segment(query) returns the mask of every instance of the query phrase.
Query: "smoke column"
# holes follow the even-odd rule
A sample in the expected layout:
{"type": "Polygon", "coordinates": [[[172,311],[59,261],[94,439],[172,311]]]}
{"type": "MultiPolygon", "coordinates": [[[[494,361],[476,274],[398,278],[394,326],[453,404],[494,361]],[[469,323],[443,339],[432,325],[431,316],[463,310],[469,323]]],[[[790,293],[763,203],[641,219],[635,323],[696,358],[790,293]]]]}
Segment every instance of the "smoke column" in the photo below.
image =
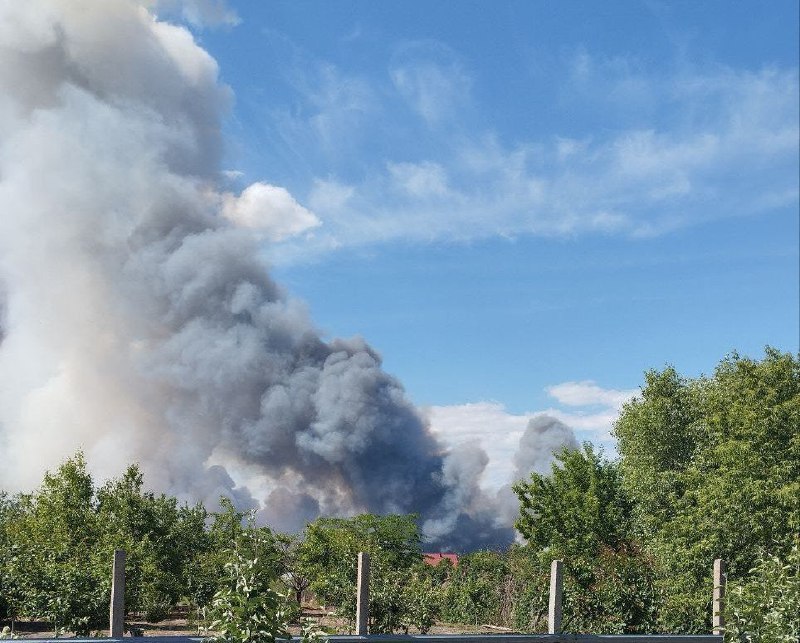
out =
{"type": "MultiPolygon", "coordinates": [[[[379,355],[360,339],[323,341],[302,308],[271,281],[258,255],[257,238],[248,228],[231,222],[238,216],[252,222],[250,203],[239,207],[222,189],[220,120],[230,102],[229,91],[217,81],[217,65],[185,28],[157,20],[143,5],[123,0],[0,0],[0,450],[3,454],[0,487],[11,490],[33,488],[43,473],[82,447],[93,471],[101,477],[116,475],[130,462],[140,462],[151,487],[214,506],[219,494],[229,494],[240,507],[258,508],[260,517],[280,529],[295,529],[320,514],[349,515],[360,511],[421,513],[425,535],[437,546],[460,548],[509,543],[513,532],[487,509],[477,483],[487,458],[479,449],[446,452],[433,436],[396,381],[382,370],[379,355]]],[[[255,192],[280,196],[279,214],[295,209],[306,227],[319,223],[278,188],[255,192]]],[[[281,234],[293,229],[279,221],[281,234]]]]}

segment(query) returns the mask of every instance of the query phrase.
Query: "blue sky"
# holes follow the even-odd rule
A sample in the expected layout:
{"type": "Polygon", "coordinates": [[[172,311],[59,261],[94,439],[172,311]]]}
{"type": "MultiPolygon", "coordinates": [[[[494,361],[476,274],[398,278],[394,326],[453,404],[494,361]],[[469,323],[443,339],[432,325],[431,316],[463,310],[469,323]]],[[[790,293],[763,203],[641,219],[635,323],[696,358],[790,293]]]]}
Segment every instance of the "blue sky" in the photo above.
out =
{"type": "Polygon", "coordinates": [[[554,2],[520,1],[272,1],[227,3],[238,19],[221,28],[196,30],[196,38],[216,60],[234,98],[226,126],[226,161],[232,193],[256,181],[287,189],[306,217],[286,234],[264,240],[264,258],[290,294],[304,300],[317,324],[329,336],[362,335],[383,355],[385,367],[402,381],[415,404],[432,408],[433,427],[451,439],[481,438],[480,424],[509,422],[509,436],[517,436],[529,417],[548,410],[571,422],[583,437],[604,443],[619,401],[641,384],[643,370],[671,364],[688,377],[708,373],[731,350],[758,357],[766,345],[798,351],[798,2],[554,2]],[[465,413],[480,425],[470,432],[465,413]]]}

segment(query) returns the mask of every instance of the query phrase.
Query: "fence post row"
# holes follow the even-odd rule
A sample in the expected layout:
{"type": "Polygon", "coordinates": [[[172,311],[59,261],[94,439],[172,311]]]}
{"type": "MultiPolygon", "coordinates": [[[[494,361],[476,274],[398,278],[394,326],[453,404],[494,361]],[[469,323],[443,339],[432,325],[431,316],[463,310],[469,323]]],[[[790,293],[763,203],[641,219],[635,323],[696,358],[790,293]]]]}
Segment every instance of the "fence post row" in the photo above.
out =
{"type": "Polygon", "coordinates": [[[358,555],[357,599],[356,614],[356,634],[365,637],[368,633],[369,607],[369,587],[370,565],[369,553],[361,552],[358,555]]]}
{"type": "Polygon", "coordinates": [[[110,638],[120,638],[124,636],[124,616],[125,608],[124,604],[125,582],[125,562],[126,554],[124,550],[114,550],[112,572],[112,579],[110,603],[110,638]]]}
{"type": "MultiPolygon", "coordinates": [[[[124,636],[124,620],[125,564],[126,554],[124,550],[114,550],[112,572],[112,579],[110,603],[110,638],[120,638],[124,636]]],[[[359,552],[358,557],[357,598],[356,615],[356,634],[360,636],[368,635],[370,561],[368,552],[359,552]]],[[[548,634],[560,634],[562,621],[563,567],[563,560],[553,560],[551,564],[548,621],[548,634]]],[[[715,558],[713,572],[712,631],[714,635],[723,635],[725,627],[724,611],[726,583],[726,565],[724,560],[715,558]]]]}

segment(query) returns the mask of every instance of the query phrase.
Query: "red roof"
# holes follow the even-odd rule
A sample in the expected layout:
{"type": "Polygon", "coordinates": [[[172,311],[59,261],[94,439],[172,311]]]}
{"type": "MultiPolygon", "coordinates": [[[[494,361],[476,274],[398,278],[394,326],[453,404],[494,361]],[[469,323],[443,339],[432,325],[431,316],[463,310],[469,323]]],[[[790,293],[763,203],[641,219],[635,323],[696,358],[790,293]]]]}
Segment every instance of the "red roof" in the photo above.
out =
{"type": "Polygon", "coordinates": [[[458,565],[458,555],[453,553],[423,553],[423,560],[427,565],[436,566],[446,559],[455,567],[458,565]]]}

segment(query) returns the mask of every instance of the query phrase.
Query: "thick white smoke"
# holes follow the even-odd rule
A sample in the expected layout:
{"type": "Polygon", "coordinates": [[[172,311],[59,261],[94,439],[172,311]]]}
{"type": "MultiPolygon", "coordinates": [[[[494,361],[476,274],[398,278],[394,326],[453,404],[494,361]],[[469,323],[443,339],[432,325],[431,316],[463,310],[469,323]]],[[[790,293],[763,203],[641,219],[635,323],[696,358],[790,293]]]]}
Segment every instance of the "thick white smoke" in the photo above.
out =
{"type": "Polygon", "coordinates": [[[259,184],[241,200],[222,191],[220,119],[230,101],[229,91],[217,81],[217,65],[184,28],[159,21],[144,6],[128,0],[0,0],[0,449],[3,454],[0,487],[14,490],[34,487],[44,471],[81,448],[98,476],[117,475],[125,464],[138,460],[153,487],[212,505],[223,492],[279,528],[296,528],[318,515],[360,512],[420,512],[427,534],[442,546],[464,547],[508,542],[512,532],[485,508],[477,483],[486,460],[479,452],[445,453],[393,378],[382,371],[379,356],[360,339],[323,342],[301,307],[271,281],[258,257],[256,226],[283,236],[320,223],[283,190],[259,184]],[[235,484],[232,476],[251,481],[250,488],[235,484]]]}

